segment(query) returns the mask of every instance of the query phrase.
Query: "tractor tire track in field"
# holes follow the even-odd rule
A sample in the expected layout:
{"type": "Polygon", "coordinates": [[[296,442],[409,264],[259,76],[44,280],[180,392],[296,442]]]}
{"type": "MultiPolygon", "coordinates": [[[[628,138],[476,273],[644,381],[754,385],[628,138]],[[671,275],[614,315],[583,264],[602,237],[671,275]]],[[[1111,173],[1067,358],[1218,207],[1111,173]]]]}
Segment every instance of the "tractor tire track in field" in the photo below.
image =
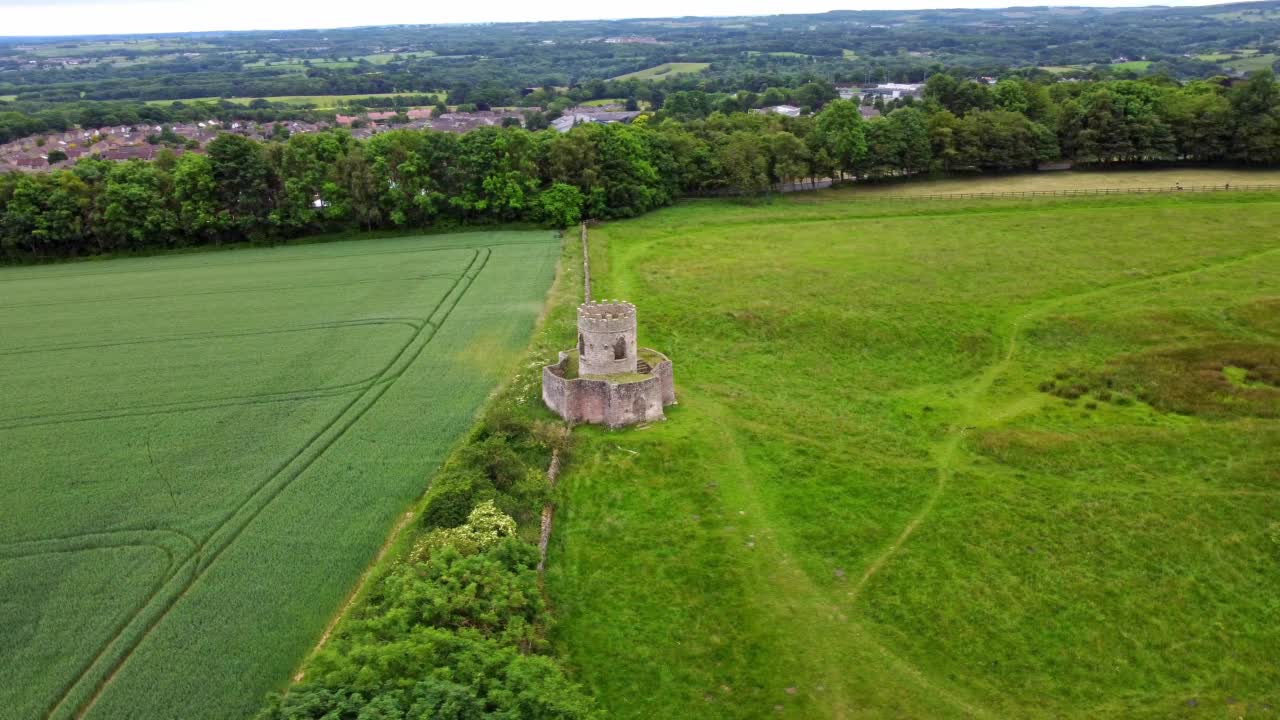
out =
{"type": "Polygon", "coordinates": [[[280,292],[366,285],[376,285],[399,282],[415,282],[423,280],[439,278],[453,278],[451,274],[434,274],[432,275],[395,278],[288,286],[267,286],[249,287],[221,290],[149,295],[90,298],[83,298],[53,302],[0,305],[0,309],[11,309],[75,305],[193,297],[266,292],[280,292]]]}
{"type": "Polygon", "coordinates": [[[16,541],[0,545],[0,560],[25,558],[38,555],[66,553],[120,546],[146,546],[162,548],[168,554],[194,551],[198,544],[192,536],[180,530],[161,528],[157,529],[131,529],[90,533],[16,541]],[[176,550],[167,543],[176,536],[181,547],[176,550]]]}
{"type": "MultiPolygon", "coordinates": [[[[20,282],[77,277],[130,275],[135,274],[146,274],[176,270],[200,270],[226,267],[229,263],[196,263],[192,264],[174,264],[161,267],[127,270],[105,271],[74,273],[55,273],[39,274],[23,277],[0,279],[0,283],[20,282]]],[[[316,262],[395,254],[413,254],[455,251],[464,253],[468,250],[474,250],[474,246],[458,246],[454,247],[422,248],[411,249],[327,255],[320,255],[310,259],[316,262]]],[[[247,265],[256,265],[286,262],[298,262],[298,257],[287,258],[265,258],[242,264],[247,265]]]]}
{"type": "Polygon", "coordinates": [[[378,371],[361,379],[335,385],[244,395],[136,405],[120,411],[112,410],[85,411],[81,410],[6,418],[0,418],[0,430],[37,425],[57,424],[61,422],[78,422],[129,416],[204,409],[211,407],[251,404],[274,401],[304,399],[333,396],[366,389],[383,379],[388,368],[429,322],[400,319],[378,319],[319,325],[303,329],[244,334],[281,334],[307,330],[380,325],[405,325],[414,331],[400,348],[390,362],[378,371]]]}
{"type": "Polygon", "coordinates": [[[482,248],[447,248],[453,250],[471,249],[473,258],[433,309],[418,331],[387,364],[378,378],[353,399],[328,423],[309,438],[300,449],[283,462],[236,507],[227,513],[198,546],[195,552],[164,581],[158,604],[153,609],[150,602],[139,608],[124,628],[111,637],[86,668],[47,710],[45,718],[82,717],[90,711],[101,694],[136,650],[219,557],[272,501],[299,477],[355,424],[420,356],[487,264],[495,245],[482,248]],[[82,700],[72,697],[78,692],[85,696],[82,700]],[[189,566],[189,574],[182,573],[189,566]]]}
{"type": "MultiPolygon", "coordinates": [[[[225,263],[198,263],[194,264],[130,270],[106,271],[75,273],[51,273],[31,275],[26,277],[0,278],[0,285],[11,283],[77,277],[136,274],[142,274],[192,269],[196,270],[223,267],[225,263]]],[[[453,251],[458,252],[474,251],[477,246],[466,245],[447,247],[422,248],[324,255],[318,255],[308,261],[318,261],[390,255],[428,253],[453,251]]],[[[496,243],[485,243],[479,247],[489,248],[535,245],[542,244],[546,241],[511,241],[496,243]]],[[[253,265],[284,262],[297,262],[299,258],[268,258],[240,264],[253,265]]],[[[302,248],[308,245],[292,245],[287,248],[302,248]]],[[[477,233],[485,232],[478,229],[477,233]]]]}
{"type": "MultiPolygon", "coordinates": [[[[151,603],[182,566],[188,564],[199,543],[189,534],[179,529],[161,528],[157,529],[130,529],[114,531],[96,532],[21,541],[0,545],[0,561],[46,555],[123,548],[157,548],[169,559],[161,576],[142,600],[141,608],[151,603]],[[173,548],[165,543],[176,535],[183,543],[180,548],[173,548]]],[[[99,657],[99,653],[79,664],[74,675],[58,688],[56,697],[64,696],[99,657]]],[[[127,616],[111,628],[109,637],[113,638],[124,632],[135,616],[127,616]]]]}
{"type": "Polygon", "coordinates": [[[408,326],[415,330],[420,330],[423,321],[415,318],[397,317],[381,317],[348,320],[250,331],[185,333],[163,336],[150,336],[129,340],[98,343],[71,343],[21,348],[0,352],[0,356],[53,352],[173,342],[188,340],[219,339],[290,333],[345,327],[400,324],[408,326]]]}

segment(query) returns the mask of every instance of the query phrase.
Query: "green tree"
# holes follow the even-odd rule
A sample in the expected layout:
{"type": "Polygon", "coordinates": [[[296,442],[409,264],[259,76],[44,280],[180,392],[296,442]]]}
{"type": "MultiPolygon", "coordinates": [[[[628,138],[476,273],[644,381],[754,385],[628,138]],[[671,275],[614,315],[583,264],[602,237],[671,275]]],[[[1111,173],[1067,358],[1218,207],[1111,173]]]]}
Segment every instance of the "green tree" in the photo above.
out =
{"type": "Polygon", "coordinates": [[[772,184],[781,185],[794,182],[808,175],[810,167],[809,162],[809,152],[806,144],[793,134],[785,131],[767,135],[769,178],[772,184]]]}
{"type": "Polygon", "coordinates": [[[115,164],[107,176],[104,190],[99,199],[101,207],[100,220],[95,226],[95,234],[101,238],[100,246],[103,250],[118,249],[132,250],[176,245],[177,217],[169,203],[173,196],[170,177],[154,164],[134,160],[115,164]]]}
{"type": "Polygon", "coordinates": [[[582,193],[576,186],[563,183],[555,183],[540,194],[539,200],[540,206],[540,215],[543,221],[551,224],[556,227],[564,228],[576,225],[581,221],[581,216],[584,199],[582,193]]]}
{"type": "Polygon", "coordinates": [[[867,142],[861,113],[857,105],[850,101],[839,100],[831,103],[817,116],[812,137],[811,149],[816,152],[825,152],[842,179],[847,174],[856,173],[867,156],[867,142]]]}
{"type": "Polygon", "coordinates": [[[1280,162],[1280,93],[1277,89],[1274,74],[1270,69],[1251,74],[1247,81],[1234,88],[1229,97],[1235,124],[1231,153],[1233,159],[1252,164],[1269,164],[1280,162]]]}
{"type": "Polygon", "coordinates": [[[266,229],[265,221],[271,202],[270,173],[261,144],[242,136],[223,133],[208,144],[207,149],[215,184],[220,224],[232,232],[241,235],[261,235],[266,229]]]}
{"type": "Polygon", "coordinates": [[[178,221],[183,237],[196,243],[217,242],[226,229],[225,216],[219,212],[217,183],[214,178],[212,163],[205,155],[188,153],[179,157],[173,171],[173,189],[178,221]]]}
{"type": "Polygon", "coordinates": [[[768,156],[760,135],[744,131],[738,131],[728,136],[719,148],[719,158],[726,185],[738,192],[752,194],[763,192],[769,187],[768,156]]]}

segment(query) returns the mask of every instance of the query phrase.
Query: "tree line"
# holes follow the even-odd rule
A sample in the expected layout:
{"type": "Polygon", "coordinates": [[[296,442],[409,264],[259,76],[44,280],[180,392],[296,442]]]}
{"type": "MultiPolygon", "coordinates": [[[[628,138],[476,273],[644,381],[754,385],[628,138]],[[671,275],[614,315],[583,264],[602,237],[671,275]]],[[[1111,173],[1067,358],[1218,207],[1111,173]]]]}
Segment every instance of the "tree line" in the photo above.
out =
{"type": "Polygon", "coordinates": [[[249,241],[270,242],[314,233],[495,223],[536,223],[564,227],[585,218],[623,218],[661,207],[686,194],[756,193],[810,178],[869,179],[936,173],[1014,171],[1059,158],[1097,165],[1156,162],[1231,162],[1255,165],[1280,164],[1280,92],[1270,71],[1233,85],[1202,81],[1183,84],[1155,79],[1044,85],[1014,77],[991,86],[940,75],[929,79],[922,100],[892,101],[882,117],[867,120],[853,101],[830,101],[814,115],[798,117],[719,111],[689,98],[670,98],[664,110],[626,125],[582,125],[567,133],[488,127],[460,135],[420,130],[390,130],[360,142],[341,129],[261,143],[231,133],[217,138],[202,153],[162,154],[155,160],[116,163],[89,158],[64,171],[0,176],[0,258],[18,261],[249,241]]]}

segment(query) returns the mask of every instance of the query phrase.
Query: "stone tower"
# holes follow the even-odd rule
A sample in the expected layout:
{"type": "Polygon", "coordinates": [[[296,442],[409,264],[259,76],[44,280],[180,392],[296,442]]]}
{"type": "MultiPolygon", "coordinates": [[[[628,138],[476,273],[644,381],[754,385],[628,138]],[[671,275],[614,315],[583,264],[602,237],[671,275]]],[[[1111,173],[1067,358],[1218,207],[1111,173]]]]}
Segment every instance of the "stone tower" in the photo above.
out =
{"type": "Polygon", "coordinates": [[[543,399],[548,408],[567,421],[603,424],[613,428],[665,419],[664,408],[676,403],[671,360],[654,349],[637,347],[636,333],[637,323],[635,306],[626,301],[585,302],[577,311],[577,347],[573,350],[560,352],[558,362],[543,368],[543,399]]]}
{"type": "Polygon", "coordinates": [[[636,337],[637,322],[635,306],[631,303],[615,301],[586,303],[579,306],[577,313],[579,368],[579,375],[609,375],[637,372],[638,352],[636,337]]]}

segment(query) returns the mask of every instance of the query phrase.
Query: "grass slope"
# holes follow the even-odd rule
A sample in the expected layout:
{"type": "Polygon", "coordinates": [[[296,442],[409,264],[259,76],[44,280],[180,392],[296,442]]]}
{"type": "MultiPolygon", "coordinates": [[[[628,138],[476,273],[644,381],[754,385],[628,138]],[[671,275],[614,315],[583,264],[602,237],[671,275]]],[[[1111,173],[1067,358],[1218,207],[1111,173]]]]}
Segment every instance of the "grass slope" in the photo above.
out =
{"type": "Polygon", "coordinates": [[[0,689],[0,718],[68,717],[87,707],[86,717],[242,718],[256,710],[264,693],[283,684],[375,553],[395,517],[421,493],[427,477],[471,423],[477,408],[523,351],[554,272],[559,246],[551,232],[497,232],[377,240],[0,270],[0,351],[6,371],[0,377],[0,453],[5,459],[0,485],[0,598],[0,664],[7,672],[0,689]]]}
{"type": "Polygon", "coordinates": [[[710,67],[710,63],[682,62],[671,62],[616,77],[612,80],[650,80],[661,79],[677,75],[702,73],[710,67]]]}
{"type": "Polygon", "coordinates": [[[638,302],[641,342],[673,357],[680,403],[663,424],[624,432],[582,429],[573,461],[564,475],[547,585],[560,617],[558,644],[603,705],[616,718],[900,717],[1065,718],[1274,717],[1279,706],[1280,588],[1280,294],[1279,196],[1273,194],[1103,198],[1078,200],[881,203],[836,192],[790,197],[760,206],[702,200],[592,231],[595,295],[638,302]]]}

